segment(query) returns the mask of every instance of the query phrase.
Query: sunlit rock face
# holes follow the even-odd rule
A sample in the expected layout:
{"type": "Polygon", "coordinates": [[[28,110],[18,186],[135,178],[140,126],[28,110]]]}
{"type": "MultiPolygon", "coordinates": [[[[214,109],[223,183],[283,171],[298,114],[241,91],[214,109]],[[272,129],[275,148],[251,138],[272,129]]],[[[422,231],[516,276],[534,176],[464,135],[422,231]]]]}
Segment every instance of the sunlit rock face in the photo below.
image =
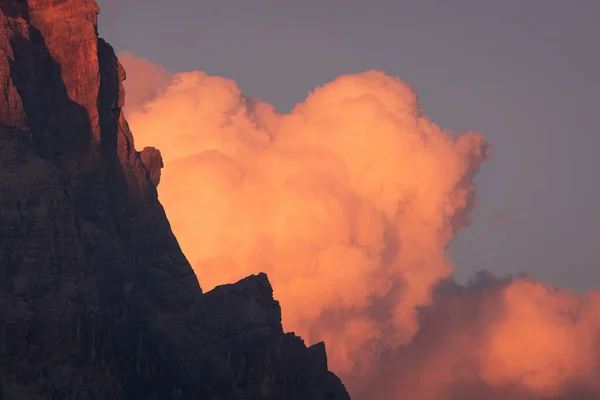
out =
{"type": "Polygon", "coordinates": [[[265,275],[256,275],[204,295],[192,270],[180,249],[155,193],[163,161],[157,149],[135,150],[133,137],[122,114],[124,70],[110,45],[97,36],[97,4],[90,0],[0,0],[0,279],[0,399],[349,399],[343,384],[328,370],[323,344],[307,348],[299,337],[282,331],[280,309],[265,275]]]}

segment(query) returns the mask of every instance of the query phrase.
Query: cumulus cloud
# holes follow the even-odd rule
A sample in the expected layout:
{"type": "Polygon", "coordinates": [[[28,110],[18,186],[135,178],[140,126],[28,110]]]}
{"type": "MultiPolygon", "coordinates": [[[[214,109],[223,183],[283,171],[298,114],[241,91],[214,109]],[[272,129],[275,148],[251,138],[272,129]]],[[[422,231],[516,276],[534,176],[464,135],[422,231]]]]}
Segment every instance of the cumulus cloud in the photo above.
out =
{"type": "Polygon", "coordinates": [[[146,59],[135,57],[130,51],[125,51],[118,54],[121,63],[126,71],[134,71],[131,75],[126,77],[126,84],[127,88],[125,109],[133,112],[142,107],[149,101],[155,98],[163,92],[169,84],[171,77],[171,73],[161,66],[152,63],[146,59]]]}
{"type": "Polygon", "coordinates": [[[394,348],[378,360],[377,373],[370,374],[362,384],[356,398],[385,399],[391,393],[404,400],[458,400],[469,399],[502,400],[508,399],[529,400],[590,400],[599,398],[600,386],[598,334],[600,330],[600,293],[589,293],[582,296],[567,290],[548,287],[528,277],[498,279],[486,275],[467,286],[461,286],[449,281],[443,282],[436,288],[433,303],[419,314],[420,329],[410,344],[394,348]]]}
{"type": "Polygon", "coordinates": [[[196,71],[174,74],[127,53],[123,63],[128,72],[126,113],[138,147],[155,146],[162,151],[165,166],[158,192],[175,233],[205,290],[262,270],[268,274],[282,307],[284,328],[302,335],[309,342],[326,340],[331,369],[345,377],[352,392],[368,399],[459,399],[460,390],[490,390],[494,393],[520,393],[524,396],[550,396],[575,387],[589,389],[589,383],[597,378],[598,298],[553,290],[529,280],[478,283],[463,289],[436,290],[452,276],[453,267],[444,250],[457,231],[468,224],[475,201],[473,178],[490,150],[479,133],[454,134],[438,127],[424,113],[412,88],[400,80],[377,71],[342,76],[315,90],[286,114],[277,114],[271,105],[243,95],[234,81],[196,71]]]}

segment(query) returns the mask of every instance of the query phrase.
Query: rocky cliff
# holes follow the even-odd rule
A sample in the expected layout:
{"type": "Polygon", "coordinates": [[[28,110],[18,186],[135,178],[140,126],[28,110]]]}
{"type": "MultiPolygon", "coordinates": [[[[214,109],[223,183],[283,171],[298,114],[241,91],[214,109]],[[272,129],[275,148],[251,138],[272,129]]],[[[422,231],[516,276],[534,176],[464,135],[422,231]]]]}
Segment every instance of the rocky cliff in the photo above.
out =
{"type": "Polygon", "coordinates": [[[300,338],[282,331],[279,306],[265,274],[254,275],[233,285],[223,285],[204,295],[172,232],[156,193],[162,165],[159,151],[149,148],[136,152],[133,138],[122,112],[124,71],[111,47],[97,36],[98,5],[92,0],[0,0],[0,399],[349,399],[343,385],[328,369],[323,343],[307,348],[300,338]]]}

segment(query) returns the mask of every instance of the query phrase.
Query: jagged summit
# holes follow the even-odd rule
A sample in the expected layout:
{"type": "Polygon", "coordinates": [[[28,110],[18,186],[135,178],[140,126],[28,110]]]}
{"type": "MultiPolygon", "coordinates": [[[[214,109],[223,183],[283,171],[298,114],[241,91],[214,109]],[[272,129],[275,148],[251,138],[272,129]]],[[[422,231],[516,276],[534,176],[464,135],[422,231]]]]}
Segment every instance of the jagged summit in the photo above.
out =
{"type": "Polygon", "coordinates": [[[221,286],[204,295],[172,232],[156,193],[162,162],[159,150],[148,148],[136,152],[132,135],[121,110],[124,100],[122,82],[126,75],[111,46],[97,36],[97,4],[90,0],[0,0],[0,275],[0,399],[349,399],[342,383],[328,370],[323,344],[308,347],[295,335],[282,333],[280,308],[264,273],[244,279],[237,284],[221,286]]]}

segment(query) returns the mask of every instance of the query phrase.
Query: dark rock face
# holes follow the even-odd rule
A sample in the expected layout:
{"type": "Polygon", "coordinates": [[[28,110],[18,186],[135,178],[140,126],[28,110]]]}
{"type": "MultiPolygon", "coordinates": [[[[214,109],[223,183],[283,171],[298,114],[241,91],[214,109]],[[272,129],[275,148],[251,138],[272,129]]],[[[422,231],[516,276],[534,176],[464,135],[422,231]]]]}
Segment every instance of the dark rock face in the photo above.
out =
{"type": "Polygon", "coordinates": [[[327,370],[327,362],[324,343],[318,343],[307,349],[303,341],[292,333],[284,334],[281,324],[281,311],[278,303],[273,298],[273,291],[266,275],[262,273],[251,276],[232,285],[219,286],[206,294],[205,299],[209,309],[223,311],[208,314],[205,323],[208,330],[218,337],[221,347],[226,349],[226,361],[235,370],[234,382],[239,398],[247,399],[262,398],[285,399],[350,399],[339,378],[327,370]]]}
{"type": "Polygon", "coordinates": [[[0,245],[0,399],[349,399],[341,382],[328,370],[323,344],[307,348],[298,336],[282,332],[280,310],[264,273],[230,285],[221,286],[204,295],[191,268],[180,249],[156,195],[162,161],[156,149],[135,150],[133,138],[121,111],[125,97],[121,83],[126,75],[111,47],[96,35],[98,5],[92,0],[0,0],[0,245]]]}
{"type": "Polygon", "coordinates": [[[158,186],[160,180],[161,174],[161,170],[164,166],[161,154],[159,150],[155,148],[151,147],[145,147],[140,153],[140,157],[145,167],[148,172],[150,181],[152,182],[154,186],[158,186]]]}

